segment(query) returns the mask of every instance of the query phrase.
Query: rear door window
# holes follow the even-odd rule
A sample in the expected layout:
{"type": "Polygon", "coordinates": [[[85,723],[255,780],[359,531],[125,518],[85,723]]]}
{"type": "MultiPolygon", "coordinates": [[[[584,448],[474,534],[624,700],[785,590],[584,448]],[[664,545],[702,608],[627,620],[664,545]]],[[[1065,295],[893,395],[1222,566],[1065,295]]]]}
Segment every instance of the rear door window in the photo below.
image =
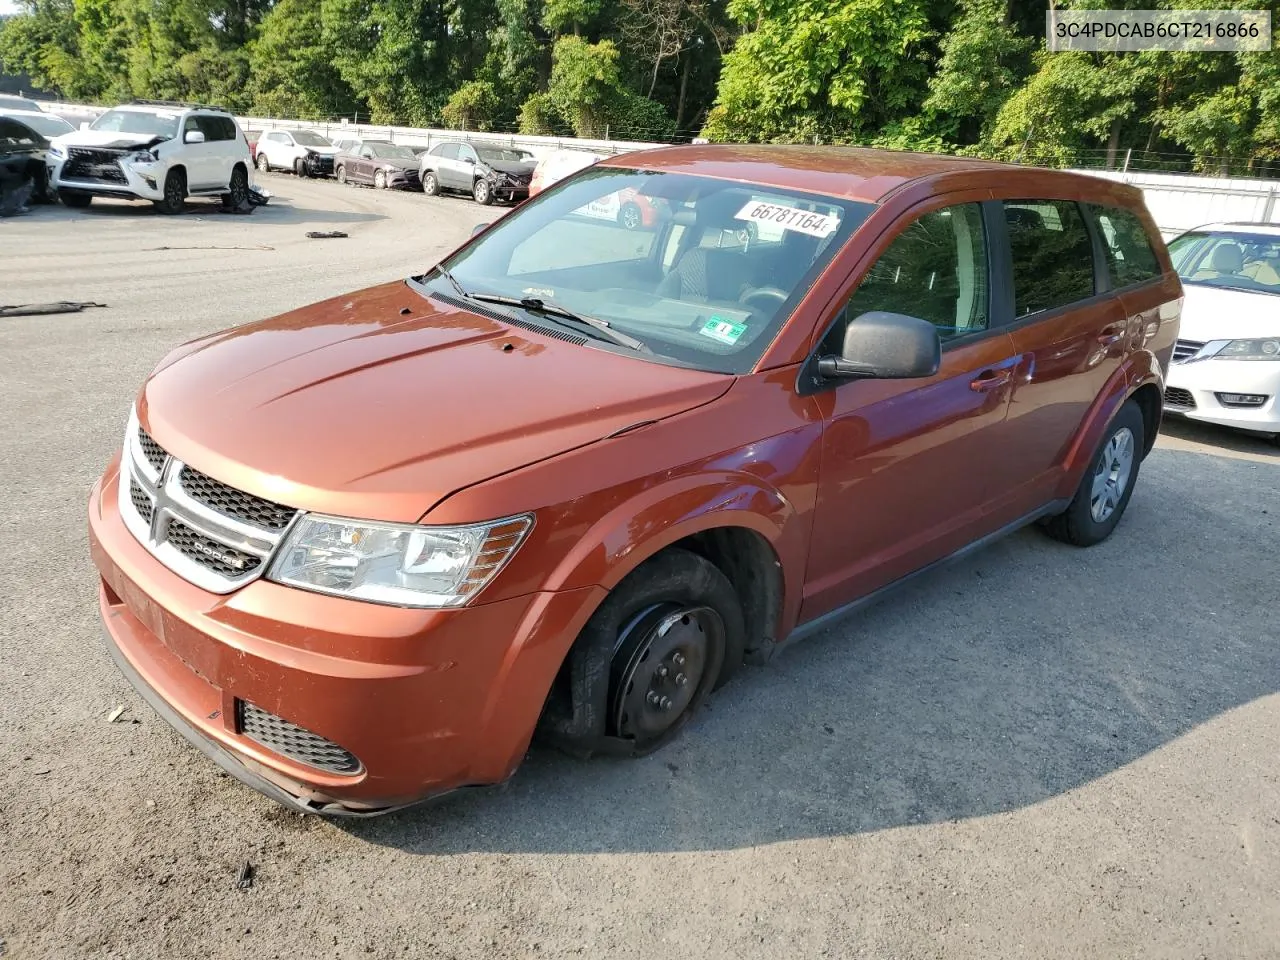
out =
{"type": "Polygon", "coordinates": [[[1112,287],[1123,287],[1155,279],[1163,274],[1143,223],[1135,214],[1122,208],[1091,206],[1090,210],[1099,228],[1112,287]]]}
{"type": "Polygon", "coordinates": [[[1072,201],[1050,200],[1012,200],[1003,202],[1011,255],[1016,318],[1061,307],[1093,296],[1095,292],[1095,275],[1092,243],[1079,205],[1072,201]]]}

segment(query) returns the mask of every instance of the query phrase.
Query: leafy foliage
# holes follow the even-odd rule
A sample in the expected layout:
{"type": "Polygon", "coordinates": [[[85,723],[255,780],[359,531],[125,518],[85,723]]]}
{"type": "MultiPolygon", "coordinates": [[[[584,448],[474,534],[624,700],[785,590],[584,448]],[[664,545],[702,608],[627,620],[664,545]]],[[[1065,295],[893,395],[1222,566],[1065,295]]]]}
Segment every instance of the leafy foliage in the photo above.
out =
{"type": "MultiPolygon", "coordinates": [[[[1261,53],[1046,53],[1044,7],[1005,0],[19,0],[22,11],[0,29],[0,70],[26,73],[41,87],[74,98],[110,102],[139,96],[214,101],[236,109],[302,117],[355,116],[386,122],[638,139],[709,137],[722,140],[858,143],[1058,164],[1120,164],[1127,151],[1181,168],[1243,173],[1280,160],[1280,49],[1261,53]]],[[[1221,8],[1223,0],[1051,0],[1057,8],[1221,8]]],[[[1239,6],[1270,11],[1280,27],[1280,0],[1240,0],[1239,6]]]]}

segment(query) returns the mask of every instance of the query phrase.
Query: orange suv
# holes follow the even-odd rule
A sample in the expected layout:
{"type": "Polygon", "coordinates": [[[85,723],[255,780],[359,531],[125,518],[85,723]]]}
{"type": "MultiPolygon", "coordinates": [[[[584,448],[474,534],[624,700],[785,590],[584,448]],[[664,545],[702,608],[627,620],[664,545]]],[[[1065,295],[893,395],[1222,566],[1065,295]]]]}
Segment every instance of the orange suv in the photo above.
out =
{"type": "Polygon", "coordinates": [[[513,774],[536,732],[573,753],[648,753],[670,740],[711,693],[738,669],[925,570],[1029,522],[1082,547],[1106,539],[1120,520],[1160,424],[1163,378],[1177,335],[1182,288],[1137,190],[1107,180],[951,158],[835,148],[701,146],[663,149],[610,159],[568,178],[511,213],[426,273],[193,341],[166,357],[138,393],[121,452],[92,491],[89,528],[109,646],[122,670],[158,712],[233,775],[299,810],[356,816],[384,812],[461,786],[497,783],[513,774]],[[634,190],[662,213],[652,230],[637,231],[592,214],[593,203],[634,190]]]}

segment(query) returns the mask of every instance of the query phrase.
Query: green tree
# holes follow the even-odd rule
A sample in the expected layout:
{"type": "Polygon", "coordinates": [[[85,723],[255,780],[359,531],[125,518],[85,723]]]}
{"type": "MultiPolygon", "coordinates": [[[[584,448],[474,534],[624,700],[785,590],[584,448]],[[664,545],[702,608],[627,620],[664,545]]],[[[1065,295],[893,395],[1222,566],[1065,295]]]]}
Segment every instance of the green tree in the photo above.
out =
{"type": "Polygon", "coordinates": [[[816,137],[855,141],[868,138],[885,125],[915,112],[924,96],[928,72],[923,46],[930,37],[925,0],[731,0],[727,12],[739,23],[753,27],[725,57],[715,108],[703,133],[713,138],[783,141],[807,140],[816,137]]]}
{"type": "Polygon", "coordinates": [[[250,90],[253,111],[269,116],[320,118],[359,112],[360,107],[353,92],[333,63],[334,53],[327,45],[323,22],[321,0],[279,0],[263,20],[249,56],[250,90]]]}
{"type": "Polygon", "coordinates": [[[565,36],[556,41],[553,53],[553,64],[548,93],[559,114],[566,119],[578,137],[604,137],[609,115],[608,105],[615,98],[620,82],[617,46],[608,39],[593,45],[576,36],[565,36]]]}
{"type": "Polygon", "coordinates": [[[486,131],[492,130],[500,109],[498,98],[492,85],[484,81],[476,81],[468,82],[452,94],[442,110],[442,120],[446,127],[457,129],[486,131]]]}
{"type": "Polygon", "coordinates": [[[542,22],[549,31],[558,36],[563,33],[570,32],[580,37],[582,28],[590,23],[601,11],[603,0],[545,0],[543,9],[542,22]]]}

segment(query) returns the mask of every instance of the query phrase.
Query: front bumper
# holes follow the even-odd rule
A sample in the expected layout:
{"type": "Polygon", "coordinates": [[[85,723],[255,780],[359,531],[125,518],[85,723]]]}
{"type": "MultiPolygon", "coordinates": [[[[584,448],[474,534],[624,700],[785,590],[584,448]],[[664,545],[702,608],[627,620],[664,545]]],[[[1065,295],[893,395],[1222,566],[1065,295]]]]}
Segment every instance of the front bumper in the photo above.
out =
{"type": "Polygon", "coordinates": [[[1171,364],[1168,372],[1165,399],[1165,411],[1192,419],[1243,430],[1280,433],[1280,361],[1207,360],[1171,364]],[[1219,394],[1258,395],[1268,397],[1264,403],[1254,406],[1234,406],[1223,402],[1219,394]]]}
{"type": "Polygon", "coordinates": [[[389,188],[416,191],[422,190],[421,181],[417,170],[395,170],[387,173],[387,183],[389,188]]]}
{"type": "Polygon", "coordinates": [[[465,786],[500,783],[511,775],[525,754],[548,690],[568,647],[604,592],[599,588],[529,595],[451,611],[426,611],[382,606],[306,592],[259,580],[226,597],[204,592],[164,567],[128,532],[117,509],[117,465],[113,465],[95,487],[90,501],[90,548],[101,577],[100,608],[112,653],[132,683],[169,723],[234,777],[298,811],[363,816],[388,812],[465,786]],[[342,747],[360,760],[357,773],[335,773],[301,762],[243,734],[240,717],[245,702],[342,747]]]}
{"type": "Polygon", "coordinates": [[[126,199],[162,200],[164,180],[168,169],[164,163],[137,165],[123,161],[123,153],[118,160],[112,161],[103,158],[102,166],[117,169],[119,174],[112,174],[113,179],[99,177],[75,176],[64,176],[64,169],[72,157],[47,157],[48,184],[54,191],[67,190],[99,196],[107,196],[126,199]]]}

